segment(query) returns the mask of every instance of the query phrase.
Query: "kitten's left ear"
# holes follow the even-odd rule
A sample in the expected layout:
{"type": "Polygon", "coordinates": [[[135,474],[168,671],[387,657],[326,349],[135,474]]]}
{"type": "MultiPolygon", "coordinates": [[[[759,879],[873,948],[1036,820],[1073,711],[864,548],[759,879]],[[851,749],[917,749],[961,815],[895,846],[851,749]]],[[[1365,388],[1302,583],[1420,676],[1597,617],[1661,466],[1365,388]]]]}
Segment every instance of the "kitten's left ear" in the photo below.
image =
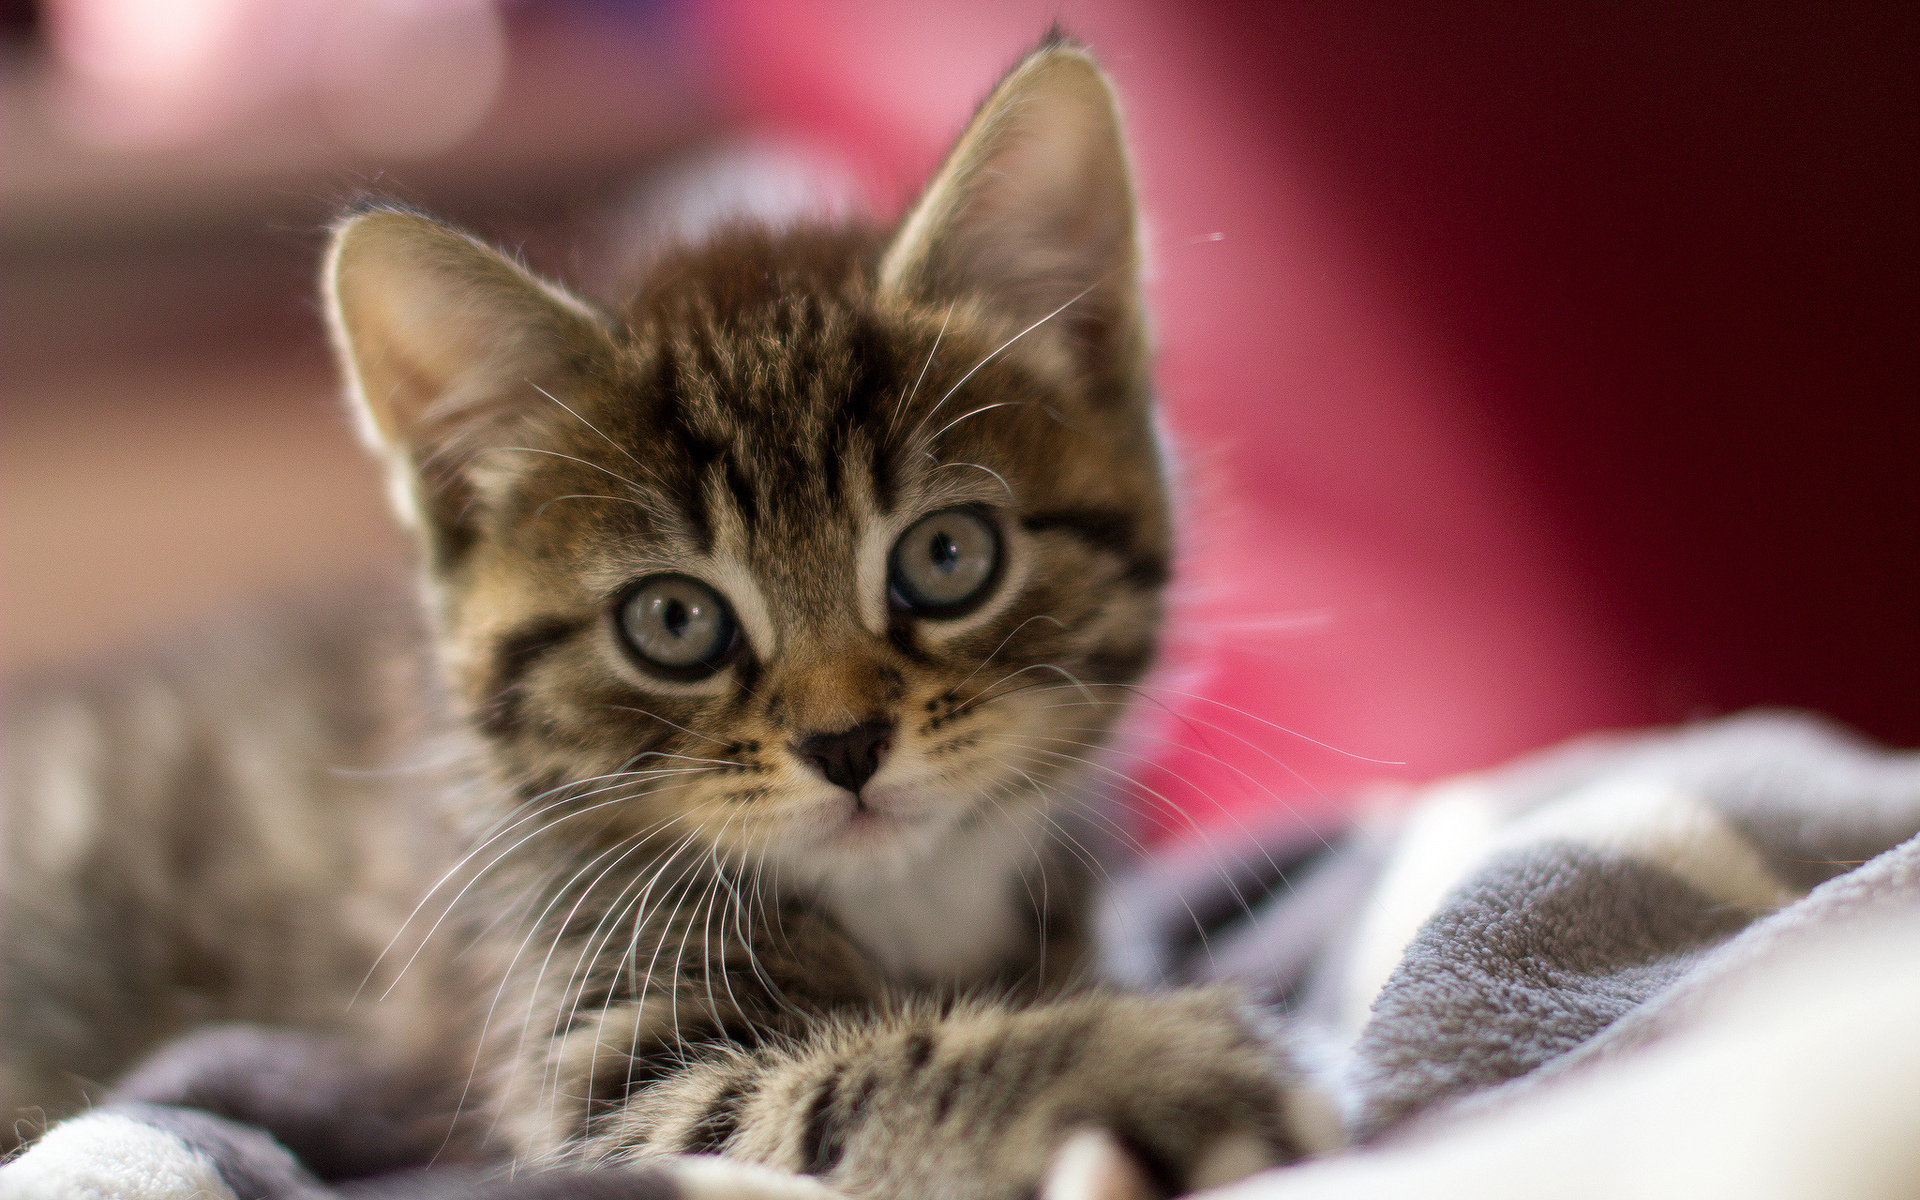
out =
{"type": "Polygon", "coordinates": [[[1140,247],[1133,183],[1114,94],[1103,72],[1083,48],[1055,37],[1016,66],[988,97],[881,259],[880,286],[930,304],[972,297],[1024,327],[1043,320],[1079,354],[1084,369],[1126,389],[1143,381],[1146,337],[1139,291],[1140,247]]]}

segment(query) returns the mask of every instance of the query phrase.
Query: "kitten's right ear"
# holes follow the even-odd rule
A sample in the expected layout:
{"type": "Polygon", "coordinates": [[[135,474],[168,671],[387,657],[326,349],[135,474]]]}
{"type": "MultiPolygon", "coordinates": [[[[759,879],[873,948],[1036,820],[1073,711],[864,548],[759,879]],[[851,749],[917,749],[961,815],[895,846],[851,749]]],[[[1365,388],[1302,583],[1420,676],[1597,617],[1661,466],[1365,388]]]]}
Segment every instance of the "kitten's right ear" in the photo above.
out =
{"type": "Polygon", "coordinates": [[[570,377],[612,348],[600,319],[582,302],[474,238],[426,217],[382,208],[350,217],[337,226],[324,270],[323,293],[332,335],[364,437],[387,463],[394,499],[403,519],[420,529],[437,552],[453,551],[470,539],[491,490],[504,486],[511,472],[483,452],[521,442],[554,405],[540,391],[556,396],[570,390],[570,377]]]}
{"type": "Polygon", "coordinates": [[[1104,73],[1084,48],[1056,34],[1016,66],[991,92],[881,258],[877,277],[882,289],[936,305],[971,298],[997,309],[1018,327],[1046,325],[1035,337],[1062,339],[1091,377],[1106,379],[1126,395],[1144,395],[1146,334],[1140,290],[1141,249],[1133,181],[1114,92],[1104,73]]]}

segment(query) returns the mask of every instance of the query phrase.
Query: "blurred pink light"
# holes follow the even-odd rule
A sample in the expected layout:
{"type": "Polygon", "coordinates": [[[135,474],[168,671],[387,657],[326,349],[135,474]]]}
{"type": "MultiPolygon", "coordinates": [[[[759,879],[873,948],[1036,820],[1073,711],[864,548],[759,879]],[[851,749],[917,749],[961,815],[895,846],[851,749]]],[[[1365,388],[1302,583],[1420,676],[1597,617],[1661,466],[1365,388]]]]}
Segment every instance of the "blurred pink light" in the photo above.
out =
{"type": "Polygon", "coordinates": [[[178,141],[215,122],[246,89],[247,72],[234,69],[243,56],[249,0],[179,0],[164,4],[141,0],[52,0],[48,13],[51,40],[56,59],[66,76],[66,112],[78,132],[106,142],[178,141]]]}
{"type": "Polygon", "coordinates": [[[132,145],[174,145],[212,137],[288,96],[317,101],[336,134],[360,148],[399,155],[428,153],[456,142],[484,120],[497,94],[506,63],[505,31],[497,0],[81,0],[49,0],[50,37],[63,82],[64,113],[76,133],[89,140],[132,145]]]}
{"type": "Polygon", "coordinates": [[[325,94],[324,108],[335,131],[360,148],[403,155],[429,153],[457,142],[483,120],[497,96],[506,64],[505,29],[499,12],[491,0],[359,0],[360,14],[350,22],[337,17],[326,26],[313,63],[316,81],[325,94]]]}
{"type": "Polygon", "coordinates": [[[163,5],[146,0],[55,0],[52,9],[55,44],[65,65],[89,81],[114,89],[180,92],[197,87],[219,65],[238,40],[248,0],[177,0],[163,5]]]}

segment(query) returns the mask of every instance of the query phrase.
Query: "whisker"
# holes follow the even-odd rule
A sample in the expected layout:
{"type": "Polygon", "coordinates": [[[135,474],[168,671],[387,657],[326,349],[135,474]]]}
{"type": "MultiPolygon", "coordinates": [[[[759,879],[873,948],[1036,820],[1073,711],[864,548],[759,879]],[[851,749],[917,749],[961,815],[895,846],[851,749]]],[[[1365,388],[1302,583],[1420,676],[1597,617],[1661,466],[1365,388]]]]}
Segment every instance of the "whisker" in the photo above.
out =
{"type": "Polygon", "coordinates": [[[610,709],[631,712],[651,718],[680,731],[718,745],[729,746],[735,743],[697,732],[650,711],[631,706],[617,705],[606,705],[610,709]]]}
{"type": "MultiPolygon", "coordinates": [[[[1129,775],[1087,758],[1005,739],[986,739],[991,743],[1019,750],[1030,755],[1046,755],[1053,759],[1102,771],[1114,777],[1121,787],[1136,789],[1146,793],[1163,806],[1169,816],[1184,819],[1194,834],[1204,836],[1206,831],[1181,805],[1129,775]]],[[[1161,827],[1170,831],[1177,830],[1180,826],[1168,824],[1161,827]]],[[[1191,780],[1181,779],[1192,787],[1191,780]]],[[[1206,794],[1196,787],[1196,793],[1206,794]]]]}
{"type": "MultiPolygon", "coordinates": [[[[1064,677],[1070,685],[1078,689],[1089,703],[1099,703],[1088,686],[1064,668],[1052,663],[1041,663],[1030,664],[1010,672],[964,703],[963,709],[969,712],[983,702],[987,694],[1009,680],[1033,670],[1050,670],[1064,677]]],[[[1064,685],[1053,684],[1045,686],[1059,687],[1064,685]]],[[[993,699],[1004,699],[1004,694],[993,699]]]]}
{"type": "Polygon", "coordinates": [[[628,497],[620,497],[588,493],[590,494],[570,494],[551,497],[535,509],[531,519],[537,521],[549,505],[559,501],[576,499],[601,500],[629,504],[647,510],[651,507],[639,500],[628,497]]]}
{"type": "Polygon", "coordinates": [[[1004,342],[978,362],[962,376],[920,420],[908,436],[908,442],[912,442],[929,419],[976,373],[1004,351],[1090,293],[1111,275],[1110,270],[1053,310],[1004,342]]]}
{"type": "MultiPolygon", "coordinates": [[[[1162,708],[1184,724],[1205,726],[1237,741],[1265,757],[1292,777],[1327,805],[1331,807],[1334,801],[1290,764],[1265,748],[1223,727],[1188,714],[1174,714],[1162,704],[1162,708]]],[[[1241,778],[1266,795],[1309,829],[1325,844],[1325,838],[1318,833],[1317,829],[1266,784],[1209,747],[1204,751],[1204,756],[1238,774],[1241,778]]],[[[1178,749],[1193,749],[1170,739],[1140,734],[1136,734],[1178,749]]],[[[1162,761],[1154,764],[1164,770],[1170,770],[1162,761]]],[[[1217,800],[1212,800],[1216,805],[1227,811],[1217,800]]],[[[1159,704],[1151,697],[1146,698],[1159,704]]]]}
{"type": "Polygon", "coordinates": [[[430,888],[414,911],[415,915],[437,889],[453,878],[468,861],[498,838],[527,821],[536,819],[543,813],[607,789],[565,796],[537,812],[527,814],[514,821],[514,815],[548,798],[586,784],[611,779],[621,779],[677,772],[681,768],[671,768],[658,771],[634,772],[627,769],[647,754],[643,752],[626,760],[619,771],[568,781],[528,798],[505,813],[476,836],[484,839],[471,849],[430,888]]]}
{"type": "MultiPolygon", "coordinates": [[[[1101,812],[1096,804],[1088,804],[1082,803],[1077,805],[1083,814],[1100,821],[1104,824],[1141,854],[1146,854],[1146,848],[1136,837],[1110,816],[1101,812]]],[[[1233,895],[1241,910],[1247,914],[1252,914],[1252,902],[1242,895],[1231,875],[1216,853],[1213,857],[1213,870],[1233,895]]],[[[1208,954],[1212,954],[1212,947],[1208,947],[1208,930],[1200,918],[1200,914],[1196,914],[1185,897],[1181,897],[1181,906],[1187,909],[1187,915],[1202,946],[1208,948],[1208,954]]],[[[1031,747],[1021,747],[1012,743],[1002,743],[1002,745],[1026,755],[1045,755],[1051,758],[1066,758],[1066,760],[1077,760],[1074,755],[1061,755],[1056,751],[1045,751],[1041,749],[1037,751],[1031,747]]],[[[1082,862],[1089,862],[1111,886],[1115,878],[1102,866],[1098,866],[1098,857],[1090,851],[1086,851],[1082,862]]],[[[1048,817],[1048,822],[1058,830],[1062,836],[1079,846],[1079,840],[1067,829],[1054,819],[1048,817]]],[[[1049,789],[1063,801],[1071,801],[1071,797],[1059,789],[1049,789]]],[[[1028,780],[1034,780],[1025,772],[1019,773],[1028,780]]],[[[1172,811],[1181,816],[1186,816],[1174,807],[1172,811]]],[[[1042,783],[1035,781],[1036,787],[1047,787],[1042,783]]],[[[1204,829],[1202,829],[1202,839],[1204,839],[1204,829]]]]}
{"type": "MultiPolygon", "coordinates": [[[[449,902],[447,907],[429,930],[393,980],[382,994],[381,999],[385,999],[399,983],[408,970],[431,941],[433,935],[452,912],[459,902],[492,868],[496,866],[515,850],[537,837],[576,817],[617,804],[627,802],[636,797],[628,795],[601,802],[584,809],[566,815],[549,824],[537,829],[509,847],[468,880],[449,902]]],[[[595,790],[579,796],[571,796],[555,802],[536,813],[526,816],[503,832],[494,839],[490,839],[487,844],[522,824],[554,809],[590,796],[614,790],[627,785],[622,783],[595,790]]],[[[704,772],[713,768],[679,768],[660,772],[660,774],[683,774],[704,772]]],[[[472,854],[464,861],[470,861],[472,854]]],[[[401,935],[396,934],[394,941],[401,935]]],[[[657,774],[648,771],[648,775],[657,774]]]]}
{"type": "MultiPolygon", "coordinates": [[[[1039,915],[1041,928],[1047,928],[1050,902],[1048,875],[1045,864],[1040,862],[1041,893],[1037,899],[1034,895],[1032,884],[1027,878],[1024,864],[1016,869],[1029,903],[1034,904],[1039,915]]],[[[982,796],[1013,824],[1028,848],[1028,860],[1038,863],[1041,857],[1040,850],[1012,818],[1004,804],[990,792],[983,792],[982,796]]],[[[1042,937],[1038,939],[1038,959],[1035,970],[1044,978],[1046,957],[1047,939],[1042,937]]],[[[1042,788],[1040,784],[1015,767],[1016,773],[1028,779],[1036,789],[1042,788]]]]}
{"type": "Polygon", "coordinates": [[[490,942],[493,932],[510,919],[523,919],[540,896],[557,881],[570,865],[575,851],[568,851],[554,856],[559,859],[555,866],[543,872],[521,892],[521,896],[510,904],[503,904],[494,918],[472,936],[465,948],[456,955],[456,960],[490,942]]]}
{"type": "MultiPolygon", "coordinates": [[[[677,899],[667,919],[662,923],[662,936],[658,939],[643,980],[635,974],[638,944],[644,929],[648,913],[647,904],[654,886],[671,863],[671,857],[653,876],[646,890],[632,908],[632,934],[622,955],[636,1017],[627,1055],[630,1064],[638,1058],[642,1016],[647,992],[651,990],[654,969],[671,927],[671,922],[679,913],[683,900],[677,899]]],[[[690,862],[668,891],[674,890],[696,864],[690,862]]],[[[677,858],[682,847],[675,850],[673,857],[677,858]]],[[[678,991],[678,980],[673,987],[678,991]]],[[[680,974],[676,965],[675,976],[680,974]]]]}
{"type": "MultiPolygon", "coordinates": [[[[1347,750],[1260,716],[1248,710],[1202,695],[1151,684],[1109,682],[1099,686],[1124,689],[1151,700],[1177,719],[1198,720],[1189,715],[1176,713],[1162,702],[1153,699],[1151,693],[1165,694],[1204,703],[1256,722],[1269,728],[1317,747],[1353,760],[1381,766],[1406,766],[1405,760],[1390,760],[1375,758],[1347,750]]],[[[1208,726],[1236,737],[1222,727],[1208,726]]]]}
{"type": "Polygon", "coordinates": [[[656,472],[623,445],[606,434],[543,387],[527,378],[526,383],[569,414],[591,431],[598,435],[640,468],[647,475],[657,483],[661,482],[656,472]]]}
{"type": "Polygon", "coordinates": [[[605,467],[575,456],[543,448],[520,446],[487,447],[489,451],[510,452],[522,452],[543,454],[568,460],[601,472],[625,484],[645,496],[646,489],[636,482],[605,467]]]}
{"type": "Polygon", "coordinates": [[[1029,624],[1037,620],[1049,620],[1064,631],[1068,627],[1058,619],[1048,614],[1037,614],[1024,620],[1005,636],[1002,642],[980,662],[968,676],[963,679],[950,690],[956,691],[970,681],[1022,630],[1029,624]]]}
{"type": "Polygon", "coordinates": [[[963,421],[981,413],[1002,407],[1027,405],[1028,401],[1000,401],[980,406],[956,418],[949,422],[929,437],[928,441],[937,441],[939,437],[963,421]]]}
{"type": "MultiPolygon", "coordinates": [[[[1186,819],[1197,839],[1206,842],[1209,833],[1185,808],[1125,773],[1081,755],[1032,747],[1032,752],[1054,756],[1108,773],[1121,781],[1122,786],[1135,788],[1150,795],[1166,807],[1171,814],[1186,819]]],[[[1232,810],[1179,773],[1168,770],[1171,774],[1213,805],[1252,843],[1260,848],[1260,853],[1274,873],[1291,889],[1291,882],[1260,840],[1245,825],[1232,810]]],[[[1316,827],[1308,823],[1293,809],[1275,796],[1278,802],[1328,849],[1332,848],[1316,827]]],[[[1073,745],[1086,745],[1070,739],[1053,737],[1045,739],[1073,745]]],[[[1142,756],[1120,751],[1126,756],[1143,763],[1152,761],[1142,756]]],[[[1164,764],[1155,764],[1166,770],[1164,764]]]]}
{"type": "MultiPolygon", "coordinates": [[[[1087,815],[1100,820],[1118,836],[1130,844],[1133,849],[1144,856],[1147,852],[1146,847],[1121,824],[1092,804],[1082,804],[1079,809],[1087,815]]],[[[1206,927],[1185,897],[1181,895],[1180,902],[1187,912],[1203,949],[1211,959],[1211,947],[1206,927]]],[[[1251,913],[1251,907],[1239,893],[1224,865],[1215,860],[1216,872],[1241,903],[1243,911],[1251,913]]],[[[1024,771],[1013,768],[1037,788],[1050,791],[1061,800],[1072,799],[1065,792],[1057,788],[1049,789],[1024,771]]],[[[1088,850],[1081,861],[1090,861],[1110,887],[1114,882],[1110,873],[1098,863],[1098,857],[1088,850]]],[[[1050,822],[1062,837],[1080,847],[1079,840],[1057,822],[1048,817],[1050,822]]],[[[1016,750],[1031,751],[1014,743],[1002,743],[1016,750]]]]}
{"type": "Polygon", "coordinates": [[[912,401],[919,389],[936,354],[952,315],[957,305],[957,301],[950,304],[939,331],[920,372],[908,394],[895,407],[889,421],[887,437],[890,441],[897,428],[897,423],[902,412],[912,401]]]}
{"type": "MultiPolygon", "coordinates": [[[[546,906],[528,925],[528,930],[500,976],[501,980],[481,1025],[476,1053],[456,1112],[464,1105],[485,1053],[485,1039],[508,987],[515,980],[515,969],[547,917],[566,895],[569,889],[602,858],[618,849],[623,843],[618,842],[577,870],[573,877],[554,891],[546,906]]],[[[522,1022],[520,1035],[510,1059],[512,1066],[504,1085],[510,1086],[520,1071],[528,1028],[531,1022],[533,1006],[537,1003],[538,991],[537,985],[529,991],[528,1017],[522,1022]]],[[[640,832],[635,838],[643,838],[682,818],[675,814],[640,832]]],[[[503,1114],[497,1110],[487,1132],[489,1137],[503,1114]]]]}
{"type": "Polygon", "coordinates": [[[936,470],[958,467],[978,469],[992,476],[1005,490],[1010,501],[1017,499],[1014,491],[1006,480],[997,471],[978,463],[962,461],[951,461],[937,464],[932,470],[936,470]]]}
{"type": "MultiPolygon", "coordinates": [[[[670,1013],[674,1032],[673,1040],[676,1047],[683,1047],[685,1041],[680,1016],[680,1005],[681,989],[676,986],[669,994],[670,1013]]],[[[687,960],[687,950],[693,930],[693,922],[690,917],[685,923],[680,944],[676,952],[676,976],[684,980],[687,960]]],[[[710,893],[711,880],[708,885],[701,888],[700,897],[693,906],[696,914],[710,893]]],[[[711,1012],[712,997],[710,969],[706,975],[707,993],[711,1012]]],[[[707,968],[708,964],[702,961],[702,968],[707,968]]]]}
{"type": "MultiPolygon", "coordinates": [[[[715,877],[725,888],[734,916],[733,924],[744,953],[763,981],[765,977],[758,969],[757,958],[754,954],[746,931],[743,927],[745,899],[718,857],[719,839],[715,838],[715,877]]],[[[727,938],[726,921],[722,920],[719,954],[721,977],[729,998],[729,1003],[736,1013],[744,1012],[732,984],[731,974],[726,963],[727,938]]]]}
{"type": "MultiPolygon", "coordinates": [[[[699,865],[699,858],[694,856],[668,889],[668,893],[674,893],[674,906],[660,925],[660,937],[653,944],[653,956],[647,960],[647,974],[640,985],[645,989],[653,988],[653,971],[660,961],[660,952],[666,948],[666,940],[675,932],[672,928],[685,905],[685,895],[677,890],[699,865]]],[[[687,935],[692,935],[690,923],[670,967],[672,971],[672,985],[666,994],[670,1015],[674,1024],[674,1047],[683,1042],[680,1030],[680,986],[684,980],[687,935]]]]}
{"type": "MultiPolygon", "coordinates": [[[[597,885],[600,878],[604,878],[606,872],[604,871],[576,900],[572,912],[555,928],[553,941],[544,957],[540,971],[528,991],[529,998],[526,1012],[521,1024],[521,1032],[511,1059],[514,1064],[513,1075],[518,1074],[520,1064],[524,1061],[524,1049],[527,1036],[533,1024],[534,1010],[540,999],[540,984],[544,978],[546,970],[564,937],[566,928],[571,922],[573,914],[597,885]]],[[[565,898],[567,890],[592,867],[591,861],[587,866],[582,868],[567,885],[558,891],[530,930],[514,960],[517,964],[518,959],[539,929],[539,924],[545,921],[547,916],[560,901],[565,898]]],[[[697,841],[698,831],[696,830],[682,836],[675,844],[674,848],[665,861],[669,863],[687,846],[697,841]]],[[[541,1093],[546,1092],[546,1081],[549,1071],[548,1066],[543,1066],[541,1084],[541,1093]]],[[[595,858],[596,863],[624,843],[616,843],[616,845],[595,858]]],[[[656,825],[656,829],[682,817],[674,816],[656,825]]],[[[557,1069],[560,1065],[553,1062],[551,1052],[548,1056],[548,1065],[557,1069]]],[[[512,965],[510,963],[505,978],[512,978],[512,965]]],[[[657,876],[658,871],[664,868],[664,864],[649,875],[657,876]]],[[[497,1122],[500,1114],[496,1113],[495,1122],[497,1122]]],[[[645,845],[643,840],[639,845],[645,845]]]]}
{"type": "Polygon", "coordinates": [[[1238,633],[1291,633],[1303,630],[1324,628],[1335,620],[1337,613],[1334,608],[1321,608],[1294,612],[1226,618],[1203,619],[1189,615],[1187,622],[1201,632],[1212,633],[1223,630],[1238,633]]]}
{"type": "Polygon", "coordinates": [[[1293,729],[1283,726],[1249,711],[1206,696],[1155,685],[1135,684],[1118,685],[1145,693],[1149,691],[1176,696],[1215,706],[1257,722],[1274,730],[1328,751],[1356,761],[1385,766],[1406,766],[1406,760],[1388,760],[1376,758],[1349,751],[1293,729]]]}
{"type": "MultiPolygon", "coordinates": [[[[706,915],[702,922],[701,961],[708,1004],[709,1014],[717,1013],[718,1005],[713,988],[713,953],[712,922],[720,896],[720,883],[723,878],[717,854],[710,848],[710,856],[714,867],[713,876],[708,888],[709,899],[705,903],[706,915]]],[[[730,983],[724,973],[724,959],[722,959],[722,983],[727,985],[731,1001],[732,999],[730,983]]]]}
{"type": "Polygon", "coordinates": [[[588,780],[567,783],[528,799],[501,817],[480,835],[486,839],[471,849],[428,889],[375,960],[348,1003],[350,1009],[387,956],[434,894],[461,871],[468,862],[496,840],[528,820],[536,819],[543,813],[573,801],[577,797],[566,797],[522,818],[491,836],[486,836],[521,810],[538,803],[547,796],[566,790],[588,780]]]}
{"type": "MultiPolygon", "coordinates": [[[[1221,726],[1190,714],[1177,712],[1137,685],[1111,684],[1105,685],[1121,689],[1136,695],[1159,707],[1171,717],[1189,727],[1204,726],[1235,740],[1267,758],[1328,805],[1332,805],[1332,800],[1294,767],[1265,748],[1221,726]]],[[[1262,782],[1208,746],[1204,752],[1205,756],[1235,772],[1301,821],[1304,827],[1313,828],[1300,814],[1262,782]]],[[[1062,685],[1030,685],[1018,690],[1048,690],[1062,685]]],[[[1192,749],[1181,744],[1165,739],[1157,739],[1177,748],[1192,749]]],[[[1101,702],[1088,696],[1088,702],[1097,704],[1101,702]]],[[[1208,798],[1218,806],[1219,801],[1208,798]]],[[[996,700],[1006,698],[1000,695],[996,700]]]]}
{"type": "MultiPolygon", "coordinates": [[[[750,914],[744,904],[738,911],[736,926],[742,947],[756,976],[765,989],[769,998],[786,1011],[793,1012],[798,1011],[776,982],[768,976],[753,943],[750,914]]],[[[753,867],[749,896],[754,911],[759,911],[764,901],[761,888],[767,852],[771,849],[776,830],[770,828],[761,839],[761,848],[753,867]]],[[[776,920],[774,927],[779,928],[776,920]]]]}
{"type": "MultiPolygon", "coordinates": [[[[643,873],[630,880],[611,901],[592,931],[582,941],[582,949],[561,991],[561,1004],[549,1036],[550,1041],[557,1035],[559,1040],[558,1048],[550,1051],[548,1057],[554,1065],[554,1104],[559,1100],[560,1072],[565,1068],[566,1048],[574,1029],[574,1019],[585,1000],[587,990],[605,947],[627,912],[626,898],[654,877],[649,873],[643,873]],[[575,977],[581,981],[577,992],[573,985],[575,977]]],[[[562,922],[562,937],[567,923],[562,922]]]]}

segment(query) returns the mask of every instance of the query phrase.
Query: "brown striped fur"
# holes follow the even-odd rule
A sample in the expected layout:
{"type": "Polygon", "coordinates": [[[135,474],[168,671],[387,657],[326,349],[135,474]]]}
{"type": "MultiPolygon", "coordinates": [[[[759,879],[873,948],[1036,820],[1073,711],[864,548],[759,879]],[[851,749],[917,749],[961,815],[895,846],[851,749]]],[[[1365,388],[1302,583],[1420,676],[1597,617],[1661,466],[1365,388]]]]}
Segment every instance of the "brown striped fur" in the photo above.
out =
{"type": "MultiPolygon", "coordinates": [[[[997,88],[900,229],[734,226],[659,261],[625,312],[604,315],[467,236],[408,211],[374,207],[341,224],[327,268],[330,315],[358,409],[421,548],[438,687],[416,687],[421,704],[445,702],[445,745],[466,750],[461,772],[428,804],[483,850],[412,926],[441,923],[416,969],[431,982],[452,978],[445,945],[477,941],[478,1009],[481,1069],[466,1102],[491,1113],[495,1137],[522,1160],[608,1162],[661,1153],[722,1153],[820,1177],[852,1196],[1026,1196],[1076,1127],[1111,1128],[1168,1191],[1208,1177],[1223,1145],[1251,1164],[1290,1155],[1269,1058],[1227,995],[1129,997],[1086,991],[1079,938],[1087,874],[1058,833],[1105,782],[1097,753],[1154,653],[1172,541],[1151,411],[1133,193],[1110,90],[1084,51],[1050,39],[997,88]],[[623,647],[615,616],[627,587],[660,571],[704,581],[738,613],[742,640],[716,673],[696,680],[648,669],[623,647]],[[1003,556],[983,603],[954,617],[922,617],[889,598],[887,548],[920,516],[961,506],[996,528],[1003,556]],[[801,746],[857,726],[882,739],[878,773],[856,793],[827,781],[801,746]]],[[[95,1059],[97,1073],[185,1016],[173,1014],[95,1059]]],[[[394,841],[393,830],[341,824],[326,836],[394,841]]],[[[336,993],[287,968],[309,1008],[336,993]]],[[[209,803],[196,781],[172,788],[167,803],[209,803]]],[[[172,981],[140,980],[134,994],[172,994],[172,981]]]]}

